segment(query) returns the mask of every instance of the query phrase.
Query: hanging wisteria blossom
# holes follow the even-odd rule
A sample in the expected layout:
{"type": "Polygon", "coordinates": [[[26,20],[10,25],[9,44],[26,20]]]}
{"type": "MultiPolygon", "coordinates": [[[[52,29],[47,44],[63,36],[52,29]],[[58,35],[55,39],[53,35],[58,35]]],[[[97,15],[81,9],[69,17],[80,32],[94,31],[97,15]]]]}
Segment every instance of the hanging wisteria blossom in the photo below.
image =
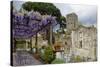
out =
{"type": "Polygon", "coordinates": [[[13,12],[13,34],[14,38],[29,38],[35,35],[40,32],[43,32],[47,29],[45,29],[47,26],[56,24],[56,20],[53,18],[55,17],[49,16],[44,17],[46,18],[42,17],[42,15],[38,12],[31,11],[26,14],[21,13],[17,12],[13,12]]]}

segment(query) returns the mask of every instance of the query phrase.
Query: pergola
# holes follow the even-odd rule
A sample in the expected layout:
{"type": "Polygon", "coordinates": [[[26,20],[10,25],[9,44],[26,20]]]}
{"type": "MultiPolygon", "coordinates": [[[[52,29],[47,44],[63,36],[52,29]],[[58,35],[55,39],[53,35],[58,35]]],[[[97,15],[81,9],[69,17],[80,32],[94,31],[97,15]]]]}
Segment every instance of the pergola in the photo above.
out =
{"type": "MultiPolygon", "coordinates": [[[[50,45],[52,45],[52,38],[53,26],[55,26],[57,24],[55,18],[49,15],[45,15],[45,18],[42,17],[40,13],[32,11],[30,12],[29,12],[26,14],[21,13],[17,12],[13,12],[12,15],[12,24],[11,22],[12,26],[12,37],[13,39],[12,40],[14,41],[13,46],[15,45],[16,47],[16,42],[15,44],[16,39],[22,39],[22,40],[26,39],[30,39],[31,47],[31,51],[32,49],[32,37],[35,36],[36,37],[35,39],[36,53],[38,49],[37,44],[38,44],[37,40],[38,42],[38,38],[37,34],[43,32],[45,32],[47,30],[46,27],[51,27],[49,28],[50,34],[49,33],[50,37],[50,40],[49,38],[50,42],[50,45]]],[[[17,49],[15,48],[14,48],[15,50],[17,49]]],[[[27,42],[26,43],[27,45],[27,42]]]]}

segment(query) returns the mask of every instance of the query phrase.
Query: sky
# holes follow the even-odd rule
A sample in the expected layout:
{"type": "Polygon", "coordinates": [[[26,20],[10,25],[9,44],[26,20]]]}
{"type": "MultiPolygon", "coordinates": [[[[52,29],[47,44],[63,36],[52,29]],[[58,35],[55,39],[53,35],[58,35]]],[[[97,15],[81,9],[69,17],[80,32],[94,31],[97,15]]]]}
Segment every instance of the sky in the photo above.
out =
{"type": "MultiPolygon", "coordinates": [[[[63,17],[64,15],[66,18],[66,15],[73,12],[77,14],[78,16],[78,18],[79,22],[80,22],[85,25],[93,25],[98,26],[96,25],[97,23],[97,6],[93,5],[78,5],[72,4],[58,3],[53,3],[59,10],[60,8],[60,11],[63,17]]],[[[19,10],[24,2],[22,1],[18,2],[20,1],[14,1],[14,7],[18,10],[19,10]]]]}

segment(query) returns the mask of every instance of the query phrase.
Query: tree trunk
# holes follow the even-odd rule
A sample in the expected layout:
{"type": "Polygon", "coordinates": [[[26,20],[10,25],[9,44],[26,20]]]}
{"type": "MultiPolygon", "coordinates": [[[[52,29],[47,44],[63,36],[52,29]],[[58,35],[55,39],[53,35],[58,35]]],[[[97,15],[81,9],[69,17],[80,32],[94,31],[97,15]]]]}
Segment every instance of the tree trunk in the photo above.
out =
{"type": "Polygon", "coordinates": [[[36,53],[38,53],[38,37],[36,33],[36,41],[35,41],[36,53]]]}

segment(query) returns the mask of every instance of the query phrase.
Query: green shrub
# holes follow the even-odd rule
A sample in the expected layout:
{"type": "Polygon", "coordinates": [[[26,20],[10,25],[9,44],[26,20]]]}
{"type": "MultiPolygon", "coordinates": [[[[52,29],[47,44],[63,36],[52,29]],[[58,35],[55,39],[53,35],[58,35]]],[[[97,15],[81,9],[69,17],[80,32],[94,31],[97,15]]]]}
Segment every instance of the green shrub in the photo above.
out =
{"type": "Polygon", "coordinates": [[[44,59],[45,63],[51,63],[55,57],[53,50],[51,46],[48,46],[44,48],[44,53],[41,53],[41,57],[43,61],[44,59]]]}
{"type": "Polygon", "coordinates": [[[56,59],[51,63],[54,64],[58,64],[65,63],[65,61],[61,59],[56,59]]]}
{"type": "Polygon", "coordinates": [[[77,57],[74,57],[73,61],[74,59],[74,62],[82,62],[82,58],[79,56],[75,56],[77,57]]]}

